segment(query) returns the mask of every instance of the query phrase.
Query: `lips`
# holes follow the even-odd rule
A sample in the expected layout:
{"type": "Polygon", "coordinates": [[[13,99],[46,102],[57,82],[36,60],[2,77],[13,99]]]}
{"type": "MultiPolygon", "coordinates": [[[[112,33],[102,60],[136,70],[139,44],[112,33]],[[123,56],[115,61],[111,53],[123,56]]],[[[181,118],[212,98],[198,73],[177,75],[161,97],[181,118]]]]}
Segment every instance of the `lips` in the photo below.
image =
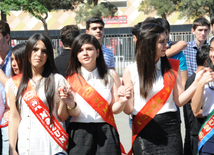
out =
{"type": "Polygon", "coordinates": [[[39,62],[43,61],[40,59],[35,59],[35,61],[39,62]]]}
{"type": "Polygon", "coordinates": [[[91,58],[88,57],[84,57],[86,58],[83,58],[83,60],[87,61],[91,58]]]}
{"type": "Polygon", "coordinates": [[[14,73],[17,74],[19,70],[20,69],[14,68],[13,69],[14,73]]]}

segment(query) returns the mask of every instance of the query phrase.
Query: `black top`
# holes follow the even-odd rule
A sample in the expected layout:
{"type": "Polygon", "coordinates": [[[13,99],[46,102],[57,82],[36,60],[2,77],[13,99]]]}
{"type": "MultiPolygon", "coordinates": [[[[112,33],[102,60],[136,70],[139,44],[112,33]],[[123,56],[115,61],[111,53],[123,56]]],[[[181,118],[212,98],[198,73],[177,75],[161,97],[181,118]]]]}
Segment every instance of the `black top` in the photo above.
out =
{"type": "Polygon", "coordinates": [[[63,50],[62,54],[55,58],[55,64],[57,69],[59,73],[60,74],[64,76],[65,76],[65,73],[67,68],[70,55],[71,50],[69,49],[63,49],[63,50]]]}
{"type": "MultiPolygon", "coordinates": [[[[185,105],[188,118],[188,119],[190,126],[190,134],[193,135],[197,136],[202,124],[204,123],[205,118],[196,118],[193,113],[192,111],[191,104],[190,106],[191,99],[190,101],[185,104],[187,105],[185,105]]],[[[185,87],[185,90],[192,84],[195,79],[196,73],[194,73],[187,79],[185,87]]]]}

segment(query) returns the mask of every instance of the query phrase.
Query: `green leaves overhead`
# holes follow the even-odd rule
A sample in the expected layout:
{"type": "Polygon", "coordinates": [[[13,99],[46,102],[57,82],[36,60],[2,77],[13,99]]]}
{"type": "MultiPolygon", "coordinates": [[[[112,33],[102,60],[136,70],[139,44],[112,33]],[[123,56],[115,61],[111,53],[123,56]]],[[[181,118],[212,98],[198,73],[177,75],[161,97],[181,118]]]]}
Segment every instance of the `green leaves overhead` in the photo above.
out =
{"type": "Polygon", "coordinates": [[[89,1],[88,3],[84,3],[80,5],[78,10],[76,12],[77,15],[76,15],[75,19],[77,23],[81,23],[87,21],[89,18],[94,17],[99,17],[101,18],[103,16],[107,17],[108,16],[114,16],[117,12],[118,9],[115,6],[108,2],[102,2],[96,5],[95,6],[96,2],[92,2],[92,0],[87,0],[89,1]]]}

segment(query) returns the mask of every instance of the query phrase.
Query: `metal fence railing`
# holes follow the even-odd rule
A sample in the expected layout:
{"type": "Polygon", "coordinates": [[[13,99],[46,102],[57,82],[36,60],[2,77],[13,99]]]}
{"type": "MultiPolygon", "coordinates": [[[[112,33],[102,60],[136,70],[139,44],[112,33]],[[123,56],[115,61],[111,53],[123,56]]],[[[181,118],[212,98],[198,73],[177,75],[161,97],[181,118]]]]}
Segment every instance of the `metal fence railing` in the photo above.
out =
{"type": "MultiPolygon", "coordinates": [[[[123,34],[121,35],[105,35],[103,39],[103,44],[112,50],[114,54],[115,64],[115,68],[120,77],[121,76],[122,76],[123,71],[127,65],[128,65],[134,61],[135,50],[135,46],[133,40],[133,36],[130,34],[123,34]]],[[[174,32],[170,34],[169,39],[169,40],[174,41],[176,41],[183,40],[187,42],[193,40],[194,40],[194,35],[189,32],[174,32]]],[[[52,39],[53,47],[54,45],[55,56],[61,54],[63,48],[63,44],[62,44],[60,39],[52,39]]],[[[27,40],[19,40],[19,38],[16,38],[12,40],[14,45],[15,45],[23,42],[27,40]]]]}

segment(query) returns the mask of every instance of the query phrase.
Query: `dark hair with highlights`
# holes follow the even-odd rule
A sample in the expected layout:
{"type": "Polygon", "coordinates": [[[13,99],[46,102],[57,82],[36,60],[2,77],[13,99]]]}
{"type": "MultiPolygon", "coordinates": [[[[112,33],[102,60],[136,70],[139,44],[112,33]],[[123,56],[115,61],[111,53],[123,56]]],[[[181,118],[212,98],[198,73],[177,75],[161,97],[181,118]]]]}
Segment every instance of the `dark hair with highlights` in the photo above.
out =
{"type": "Polygon", "coordinates": [[[54,107],[54,100],[55,88],[54,73],[57,73],[57,70],[54,61],[54,57],[52,45],[50,41],[45,35],[41,34],[38,33],[31,36],[28,40],[26,46],[24,60],[25,63],[21,81],[20,86],[19,86],[16,98],[16,106],[18,111],[20,112],[20,105],[21,103],[20,96],[24,95],[30,77],[31,79],[32,77],[32,70],[30,60],[32,53],[34,47],[37,42],[37,41],[41,40],[45,45],[46,49],[47,59],[46,63],[44,65],[44,69],[42,75],[44,78],[45,76],[45,84],[44,88],[46,99],[47,99],[48,107],[51,119],[52,121],[52,115],[54,107]]]}
{"type": "MultiPolygon", "coordinates": [[[[156,70],[156,65],[155,67],[156,62],[155,57],[156,59],[156,44],[159,38],[160,34],[164,32],[165,30],[163,27],[158,24],[152,23],[148,24],[144,24],[140,29],[139,37],[137,39],[135,54],[135,59],[136,59],[139,77],[140,87],[140,93],[143,98],[146,98],[151,90],[152,90],[153,84],[157,75],[156,70]]],[[[174,75],[171,68],[170,64],[166,56],[162,57],[161,58],[161,71],[163,76],[165,71],[169,71],[174,75]]]]}

